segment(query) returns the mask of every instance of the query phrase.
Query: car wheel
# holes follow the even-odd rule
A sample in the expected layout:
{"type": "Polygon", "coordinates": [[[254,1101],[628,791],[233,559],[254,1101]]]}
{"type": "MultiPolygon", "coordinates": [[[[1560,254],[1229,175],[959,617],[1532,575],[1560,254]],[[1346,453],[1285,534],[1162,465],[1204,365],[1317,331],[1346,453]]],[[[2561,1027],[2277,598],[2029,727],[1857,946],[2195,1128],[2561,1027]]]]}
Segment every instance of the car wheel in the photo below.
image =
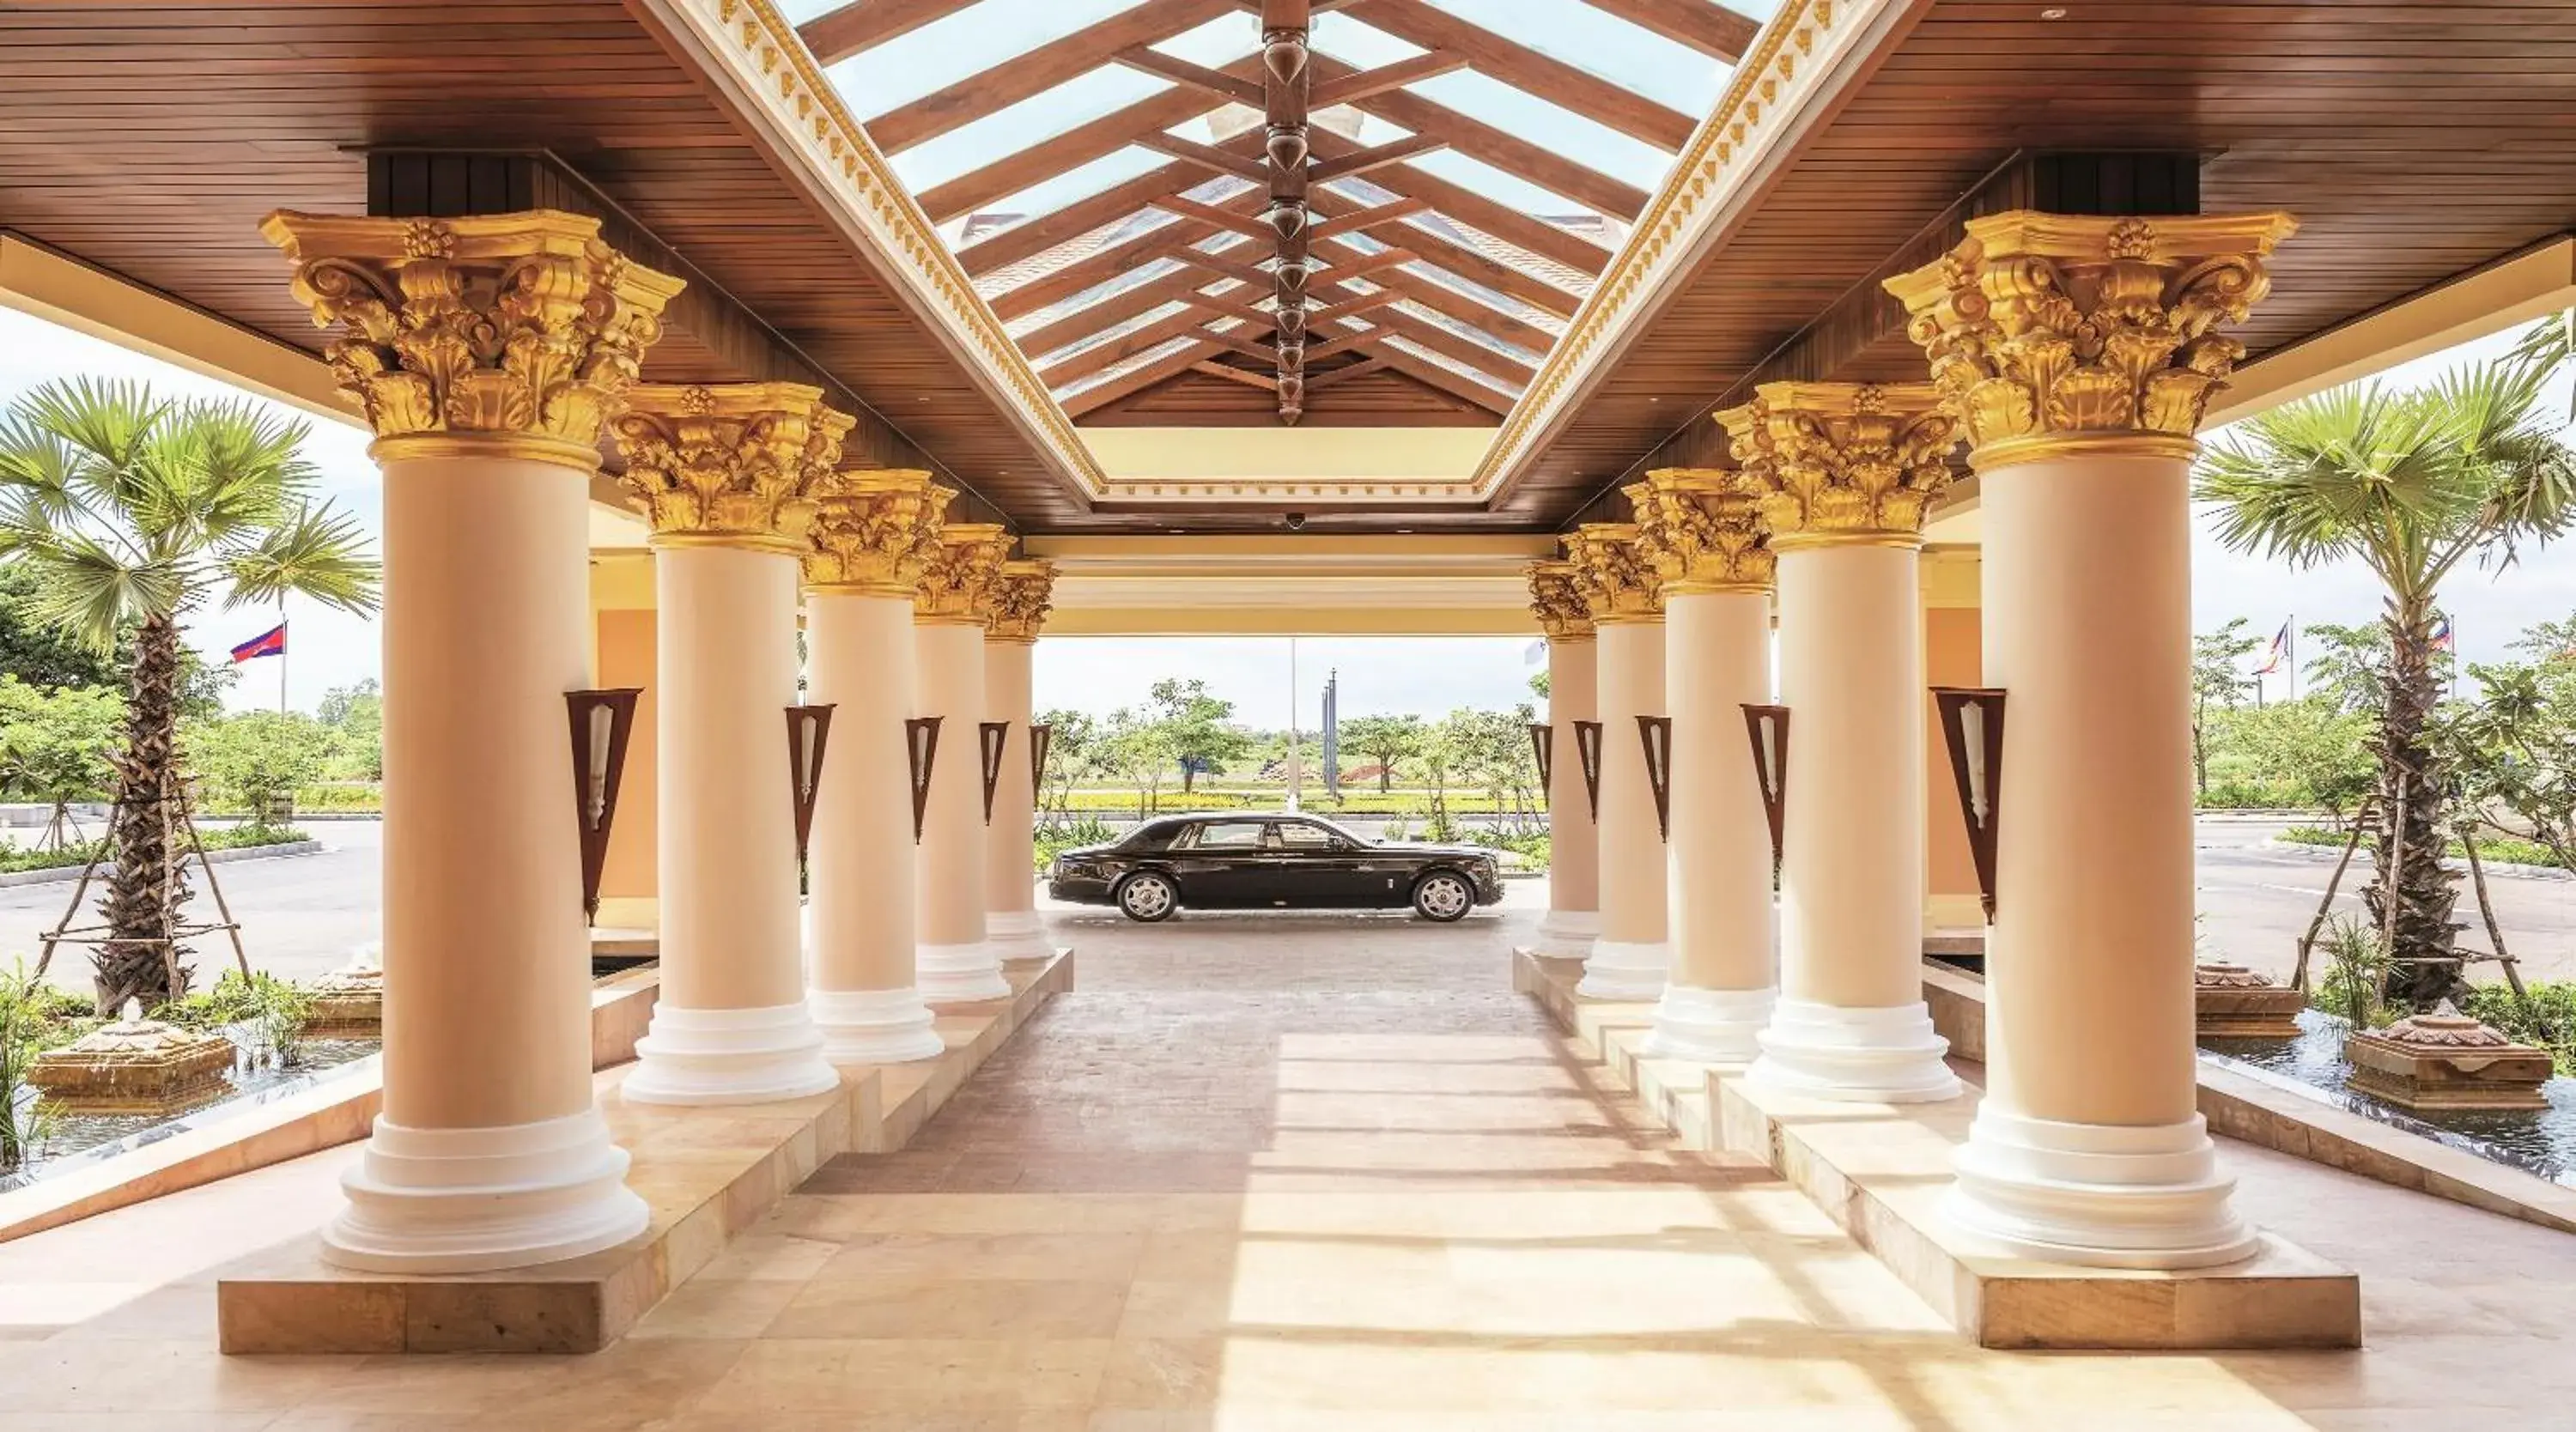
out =
{"type": "Polygon", "coordinates": [[[1159,922],[1170,917],[1179,907],[1177,892],[1167,877],[1151,872],[1133,874],[1118,887],[1117,905],[1129,919],[1143,923],[1159,922]]]}
{"type": "Polygon", "coordinates": [[[1449,871],[1434,871],[1415,886],[1412,903],[1418,915],[1435,922],[1448,923],[1458,921],[1471,910],[1475,902],[1475,889],[1462,877],[1449,871]]]}

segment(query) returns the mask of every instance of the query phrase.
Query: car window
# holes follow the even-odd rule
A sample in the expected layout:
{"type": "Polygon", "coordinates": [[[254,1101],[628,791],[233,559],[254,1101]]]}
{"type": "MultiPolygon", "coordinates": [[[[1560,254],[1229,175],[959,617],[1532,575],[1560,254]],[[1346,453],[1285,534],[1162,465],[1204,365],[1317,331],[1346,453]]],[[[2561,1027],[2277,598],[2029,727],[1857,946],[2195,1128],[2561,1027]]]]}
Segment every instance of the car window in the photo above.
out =
{"type": "Polygon", "coordinates": [[[1280,822],[1275,827],[1281,849],[1292,852],[1307,851],[1325,851],[1334,848],[1337,840],[1333,833],[1319,826],[1303,822],[1280,822]]]}
{"type": "Polygon", "coordinates": [[[1235,821],[1231,822],[1208,822],[1200,825],[1190,846],[1200,850],[1253,850],[1261,848],[1263,827],[1259,822],[1235,821]]]}

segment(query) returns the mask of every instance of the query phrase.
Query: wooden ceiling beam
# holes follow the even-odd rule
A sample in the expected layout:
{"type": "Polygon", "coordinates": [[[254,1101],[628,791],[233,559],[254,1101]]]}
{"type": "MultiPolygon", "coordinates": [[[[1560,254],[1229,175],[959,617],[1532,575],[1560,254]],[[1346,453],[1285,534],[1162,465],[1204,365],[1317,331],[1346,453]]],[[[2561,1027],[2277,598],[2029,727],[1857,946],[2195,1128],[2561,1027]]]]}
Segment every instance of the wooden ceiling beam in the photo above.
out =
{"type": "Polygon", "coordinates": [[[1533,367],[1401,309],[1391,307],[1372,316],[1373,323],[1393,334],[1398,334],[1428,350],[1439,353],[1498,380],[1496,386],[1515,391],[1526,387],[1537,375],[1533,367]]]}
{"type": "MultiPolygon", "coordinates": [[[[1633,221],[1651,200],[1644,190],[1579,163],[1530,140],[1482,122],[1419,95],[1399,92],[1378,95],[1355,102],[1355,108],[1415,133],[1440,137],[1454,150],[1595,211],[1633,221]]],[[[1330,62],[1318,72],[1320,78],[1344,68],[1330,62]]]]}
{"type": "Polygon", "coordinates": [[[954,130],[1113,62],[1124,51],[1171,39],[1231,10],[1230,0],[1151,0],[1006,60],[868,121],[865,127],[882,152],[894,154],[954,130]]]}
{"type": "Polygon", "coordinates": [[[1488,290],[1516,298],[1560,318],[1571,319],[1583,298],[1545,279],[1458,242],[1426,226],[1392,218],[1360,227],[1377,230],[1380,241],[1415,251],[1418,259],[1488,290]]]}
{"type": "Polygon", "coordinates": [[[988,300],[998,316],[1007,320],[1026,315],[1168,256],[1174,251],[1214,235],[1219,230],[1197,221],[1184,219],[1141,232],[1074,262],[991,296],[988,300]]]}
{"type": "Polygon", "coordinates": [[[1436,134],[1416,133],[1405,138],[1373,147],[1356,149],[1328,160],[1319,159],[1310,168],[1309,183],[1320,184],[1361,175],[1448,148],[1449,140],[1436,134]]]}
{"type": "Polygon", "coordinates": [[[1312,341],[1318,330],[1309,327],[1308,364],[1349,350],[1372,338],[1383,338],[1387,332],[1384,328],[1374,325],[1338,333],[1320,344],[1312,341]]]}
{"type": "Polygon", "coordinates": [[[852,0],[799,26],[798,33],[820,63],[829,66],[966,8],[976,0],[852,0]]]}
{"type": "Polygon", "coordinates": [[[1160,359],[1071,395],[1059,398],[1059,404],[1069,417],[1075,418],[1134,393],[1153,386],[1189,368],[1191,364],[1207,359],[1225,350],[1223,345],[1211,339],[1191,343],[1160,359]]]}
{"type": "Polygon", "coordinates": [[[1317,219],[1308,230],[1310,239],[1331,235],[1366,231],[1377,226],[1427,211],[1432,207],[1427,201],[1409,197],[1380,205],[1354,210],[1336,217],[1317,219]]]}
{"type": "Polygon", "coordinates": [[[1189,370],[1236,382],[1275,393],[1279,387],[1275,377],[1250,370],[1235,367],[1216,361],[1203,359],[1189,364],[1189,370]]]}
{"type": "Polygon", "coordinates": [[[1263,85],[1173,57],[1144,45],[1138,45],[1116,53],[1113,57],[1116,63],[1175,84],[1197,88],[1221,100],[1242,104],[1258,109],[1266,103],[1263,85]]]}
{"type": "Polygon", "coordinates": [[[1496,390],[1482,383],[1391,345],[1380,344],[1371,350],[1375,356],[1384,358],[1390,367],[1416,380],[1460,398],[1500,417],[1508,414],[1516,401],[1514,394],[1496,390]]]}
{"type": "Polygon", "coordinates": [[[1587,0],[1595,7],[1732,65],[1741,60],[1761,28],[1761,22],[1710,0],[1587,0]]]}
{"type": "Polygon", "coordinates": [[[1276,235],[1271,226],[1250,215],[1174,196],[1157,199],[1152,206],[1181,217],[1199,220],[1259,241],[1275,241],[1276,235]]]}
{"type": "MultiPolygon", "coordinates": [[[[1401,268],[1386,268],[1370,274],[1367,281],[1379,287],[1396,289],[1418,303],[1527,350],[1544,353],[1554,345],[1557,335],[1459,290],[1401,268]]],[[[1338,261],[1347,259],[1354,262],[1367,257],[1343,241],[1328,240],[1317,248],[1320,255],[1338,261]]],[[[1337,276],[1328,270],[1322,277],[1331,278],[1337,276]]]]}
{"type": "Polygon", "coordinates": [[[1020,335],[1016,341],[1033,363],[1105,329],[1169,303],[1190,301],[1203,296],[1197,291],[1212,281],[1206,275],[1191,268],[1137,285],[1020,335]]]}
{"type": "Polygon", "coordinates": [[[1154,207],[1159,199],[1184,193],[1207,182],[1199,166],[1177,161],[992,235],[956,251],[968,275],[978,277],[1027,259],[1147,208],[1154,207]]]}
{"type": "Polygon", "coordinates": [[[1229,278],[1265,289],[1269,288],[1275,283],[1270,273],[1249,262],[1187,246],[1178,246],[1164,255],[1229,278]]]}
{"type": "Polygon", "coordinates": [[[1398,247],[1379,250],[1354,259],[1346,249],[1338,249],[1329,254],[1316,257],[1329,259],[1330,266],[1320,271],[1320,277],[1328,281],[1338,281],[1368,276],[1385,269],[1399,267],[1404,264],[1419,261],[1420,256],[1409,249],[1398,247]]]}
{"type": "MultiPolygon", "coordinates": [[[[1202,117],[1217,107],[1203,91],[1179,86],[1077,126],[1064,133],[1038,140],[1021,150],[917,195],[919,202],[935,223],[944,223],[1133,144],[1146,142],[1169,128],[1202,117]]],[[[1226,67],[1227,72],[1248,75],[1259,70],[1260,58],[1252,55],[1226,67]]]]}
{"type": "Polygon", "coordinates": [[[1216,341],[1220,335],[1201,332],[1207,320],[1205,313],[1186,309],[1100,342],[1038,370],[1038,377],[1052,391],[1183,336],[1198,336],[1204,341],[1216,341]]]}
{"type": "Polygon", "coordinates": [[[1697,123],[1695,117],[1670,108],[1580,68],[1531,49],[1471,21],[1461,19],[1420,0],[1357,0],[1346,8],[1354,18],[1427,50],[1448,50],[1465,56],[1476,71],[1674,154],[1684,149],[1697,123]]]}
{"type": "Polygon", "coordinates": [[[1328,80],[1319,78],[1310,94],[1310,108],[1319,109],[1369,99],[1413,84],[1468,68],[1466,57],[1448,51],[1437,50],[1369,70],[1354,70],[1328,80]]]}
{"type": "Polygon", "coordinates": [[[1359,362],[1321,371],[1312,371],[1311,366],[1317,355],[1316,350],[1309,350],[1310,371],[1306,386],[1310,393],[1346,380],[1386,369],[1392,366],[1384,355],[1369,357],[1359,362]]]}
{"type": "Polygon", "coordinates": [[[1268,170],[1259,162],[1220,148],[1156,131],[1137,138],[1135,142],[1144,147],[1189,162],[1218,173],[1266,183],[1268,170]]]}

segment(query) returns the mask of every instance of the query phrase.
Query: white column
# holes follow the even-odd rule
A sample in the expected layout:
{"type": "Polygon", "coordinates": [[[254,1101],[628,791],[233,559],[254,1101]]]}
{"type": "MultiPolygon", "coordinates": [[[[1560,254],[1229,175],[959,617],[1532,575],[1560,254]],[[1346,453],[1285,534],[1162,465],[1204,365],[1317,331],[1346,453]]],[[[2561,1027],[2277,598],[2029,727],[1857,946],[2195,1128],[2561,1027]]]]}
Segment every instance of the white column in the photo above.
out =
{"type": "Polygon", "coordinates": [[[1777,995],[1773,942],[1772,851],[1742,707],[1770,702],[1770,598],[1759,586],[1709,589],[1667,583],[1667,699],[1672,720],[1671,936],[1674,965],[1645,1048],[1652,1055],[1720,1063],[1747,1063],[1760,1052],[1755,1038],[1768,1021],[1777,995]]]}
{"type": "Polygon", "coordinates": [[[1637,716],[1663,714],[1663,625],[1660,616],[1598,616],[1598,714],[1602,729],[1599,841],[1601,927],[1576,990],[1585,997],[1618,1000],[1652,1000],[1661,996],[1669,960],[1666,861],[1637,716]]]}
{"type": "Polygon", "coordinates": [[[808,703],[835,707],[808,853],[812,939],[810,1007],[824,1036],[824,1057],[838,1063],[894,1063],[938,1057],[945,1048],[915,981],[915,851],[906,724],[916,700],[911,598],[848,587],[813,586],[808,588],[808,703]]]}
{"type": "Polygon", "coordinates": [[[297,264],[293,292],[325,326],[355,318],[339,335],[382,376],[351,379],[380,435],[371,452],[383,468],[385,833],[383,1105],[362,1154],[341,1178],[347,1202],[322,1231],[322,1258],[345,1268],[439,1275],[522,1267],[593,1253],[643,1233],[650,1210],[624,1183],[629,1156],[613,1144],[592,1097],[589,978],[565,693],[589,687],[587,532],[599,419],[621,401],[618,354],[631,361],[677,282],[619,259],[596,240],[597,221],[554,212],[418,222],[277,213],[262,232],[297,264]],[[417,349],[469,324],[577,356],[558,395],[573,421],[542,428],[536,405],[465,404],[465,415],[519,427],[448,428],[450,388],[503,396],[517,380],[497,368],[411,367],[417,349]],[[589,302],[504,312],[493,300],[501,275],[534,265],[589,302]],[[464,276],[461,304],[407,312],[405,274],[423,264],[432,269],[420,291],[447,295],[450,276],[464,276]],[[411,323],[382,326],[377,302],[411,323]]]}
{"type": "Polygon", "coordinates": [[[2267,255],[2296,228],[2284,213],[2123,219],[2015,212],[1969,221],[1967,238],[1943,261],[1891,281],[1969,438],[1984,522],[1984,679],[2006,693],[1995,825],[1995,911],[1988,938],[1987,1091],[1959,1157],[1951,1216],[2026,1256],[2093,1265],[2178,1269],[2232,1262],[2258,1250],[2197,1108],[2194,1014],[2189,474],[2205,402],[2241,350],[2214,330],[2242,319],[2268,292],[2267,255]]]}
{"type": "Polygon", "coordinates": [[[796,702],[798,560],[789,553],[664,535],[656,536],[659,796],[660,992],[648,1033],[637,1042],[638,1063],[621,1088],[629,1101],[680,1104],[753,1103],[820,1093],[838,1084],[804,994],[792,794],[787,772],[784,709],[796,702]]]}
{"type": "Polygon", "coordinates": [[[1034,639],[988,631],[984,643],[986,719],[1007,724],[991,820],[986,830],[986,936],[998,957],[1006,961],[1044,959],[1054,951],[1035,903],[1034,831],[1036,793],[1030,758],[1033,720],[1032,665],[1034,639]]]}
{"type": "Polygon", "coordinates": [[[918,863],[916,974],[923,996],[934,1005],[1008,998],[1011,990],[987,936],[979,726],[984,710],[983,625],[973,619],[917,619],[918,713],[942,718],[918,863]]]}

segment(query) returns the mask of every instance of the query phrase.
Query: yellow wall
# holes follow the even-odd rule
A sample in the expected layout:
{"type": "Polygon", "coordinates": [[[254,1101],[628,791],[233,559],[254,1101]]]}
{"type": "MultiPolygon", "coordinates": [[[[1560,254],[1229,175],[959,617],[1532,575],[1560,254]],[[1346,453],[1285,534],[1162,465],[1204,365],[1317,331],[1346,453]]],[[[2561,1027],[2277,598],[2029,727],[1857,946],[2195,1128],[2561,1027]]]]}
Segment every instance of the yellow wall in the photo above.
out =
{"type": "Polygon", "coordinates": [[[601,688],[641,687],[620,785],[620,802],[603,873],[599,926],[619,928],[654,928],[658,925],[656,846],[657,842],[656,629],[650,559],[641,553],[595,558],[592,565],[592,601],[595,639],[594,682],[601,688]]]}
{"type": "MultiPolygon", "coordinates": [[[[1940,928],[1975,927],[1984,924],[1978,885],[1937,709],[1927,693],[1924,704],[1927,761],[1924,809],[1927,823],[1927,924],[1940,928]]],[[[1979,562],[1975,548],[1927,550],[1924,562],[1923,634],[1926,680],[1928,686],[1974,686],[1982,683],[1982,623],[1978,600],[1979,562]]]]}

